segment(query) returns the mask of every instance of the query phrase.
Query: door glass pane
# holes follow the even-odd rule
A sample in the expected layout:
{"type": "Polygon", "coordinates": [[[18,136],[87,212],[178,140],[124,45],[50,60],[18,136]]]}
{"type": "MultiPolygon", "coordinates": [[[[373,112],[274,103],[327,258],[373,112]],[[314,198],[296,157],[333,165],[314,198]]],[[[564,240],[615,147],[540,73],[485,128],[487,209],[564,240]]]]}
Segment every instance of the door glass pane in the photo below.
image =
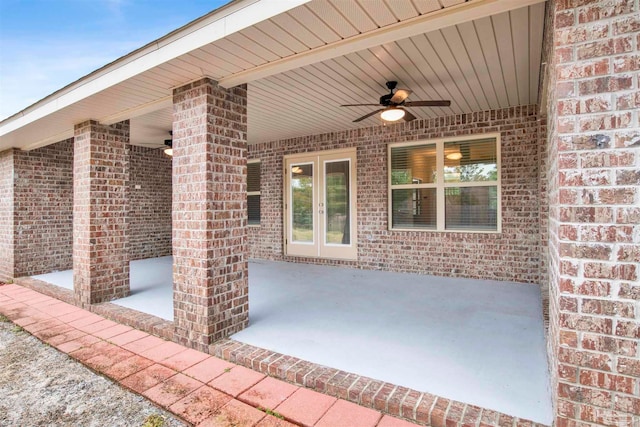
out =
{"type": "Polygon", "coordinates": [[[293,164],[290,169],[292,198],[292,241],[299,242],[313,242],[313,164],[293,164]]]}
{"type": "Polygon", "coordinates": [[[350,182],[349,171],[350,163],[347,159],[342,161],[328,162],[325,163],[325,192],[326,198],[325,203],[326,223],[325,243],[330,244],[350,244],[350,190],[349,186],[350,182]]]}
{"type": "Polygon", "coordinates": [[[247,195],[248,209],[248,225],[260,225],[260,195],[247,195]]]}
{"type": "Polygon", "coordinates": [[[446,229],[458,229],[489,230],[493,231],[497,230],[497,186],[488,186],[486,187],[450,187],[445,189],[445,213],[446,229]]]}
{"type": "Polygon", "coordinates": [[[392,190],[392,228],[423,229],[435,229],[437,212],[436,203],[436,188],[420,188],[418,189],[396,189],[392,190]]]}

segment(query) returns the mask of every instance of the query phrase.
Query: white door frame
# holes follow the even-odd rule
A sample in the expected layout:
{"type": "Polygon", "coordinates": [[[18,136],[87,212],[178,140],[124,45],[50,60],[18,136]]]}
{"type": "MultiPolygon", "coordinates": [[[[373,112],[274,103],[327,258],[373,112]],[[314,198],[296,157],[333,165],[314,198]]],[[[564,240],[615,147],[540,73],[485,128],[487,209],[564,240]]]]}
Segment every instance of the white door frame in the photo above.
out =
{"type": "Polygon", "coordinates": [[[284,249],[285,255],[295,256],[353,260],[357,259],[357,221],[356,148],[332,150],[317,152],[296,154],[284,156],[284,186],[283,191],[284,249]],[[327,243],[326,238],[327,220],[326,209],[325,178],[326,164],[339,161],[349,161],[349,244],[327,243]],[[293,165],[301,166],[312,164],[313,172],[312,221],[313,225],[312,242],[293,242],[292,223],[292,189],[291,182],[292,174],[291,170],[293,165]]]}

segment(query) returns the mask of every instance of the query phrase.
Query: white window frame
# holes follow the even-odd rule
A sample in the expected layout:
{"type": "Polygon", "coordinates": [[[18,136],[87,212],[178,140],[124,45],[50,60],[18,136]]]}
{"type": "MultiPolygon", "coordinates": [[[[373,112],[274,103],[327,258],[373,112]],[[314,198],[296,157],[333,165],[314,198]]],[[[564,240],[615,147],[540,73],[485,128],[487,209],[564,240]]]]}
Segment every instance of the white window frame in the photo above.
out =
{"type": "MultiPolygon", "coordinates": [[[[260,211],[260,215],[259,222],[256,224],[249,224],[248,213],[248,201],[247,204],[247,226],[250,227],[260,227],[261,225],[261,209],[260,211]]],[[[261,196],[261,191],[253,191],[251,192],[247,191],[247,198],[250,196],[261,196]]],[[[261,159],[250,159],[252,160],[247,160],[247,165],[250,164],[261,163],[261,159]]],[[[261,165],[259,172],[261,176],[261,165]]],[[[260,180],[262,183],[261,177],[260,175],[260,180]]],[[[247,183],[248,181],[248,176],[247,178],[247,183]]],[[[248,170],[247,168],[247,172],[248,174],[248,170]]],[[[261,202],[261,197],[260,200],[261,202]]]]}
{"type": "Polygon", "coordinates": [[[388,231],[394,231],[465,233],[498,234],[502,232],[501,165],[501,140],[500,133],[487,133],[444,138],[430,139],[408,142],[388,144],[387,160],[388,174],[388,231]],[[445,229],[445,188],[474,187],[483,187],[497,187],[497,223],[496,230],[468,229],[445,229]],[[496,163],[498,175],[496,181],[456,182],[444,182],[444,144],[450,142],[459,142],[488,139],[495,138],[496,144],[496,163]],[[405,228],[393,227],[393,217],[392,190],[405,189],[419,189],[422,188],[436,188],[436,199],[437,219],[435,228],[405,228]],[[437,178],[435,183],[417,184],[392,185],[392,161],[391,154],[393,148],[412,146],[431,145],[436,145],[436,162],[437,178]]]}

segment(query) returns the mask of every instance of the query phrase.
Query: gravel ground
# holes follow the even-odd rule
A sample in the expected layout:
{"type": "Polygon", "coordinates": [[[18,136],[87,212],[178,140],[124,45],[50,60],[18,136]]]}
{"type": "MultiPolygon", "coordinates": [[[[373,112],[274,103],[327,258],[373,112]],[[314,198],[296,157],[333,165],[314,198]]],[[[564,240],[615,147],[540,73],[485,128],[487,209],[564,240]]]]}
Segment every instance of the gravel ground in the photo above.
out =
{"type": "Polygon", "coordinates": [[[135,426],[162,427],[186,426],[183,422],[157,407],[143,397],[126,390],[85,367],[68,356],[43,343],[0,315],[0,426],[135,426]]]}

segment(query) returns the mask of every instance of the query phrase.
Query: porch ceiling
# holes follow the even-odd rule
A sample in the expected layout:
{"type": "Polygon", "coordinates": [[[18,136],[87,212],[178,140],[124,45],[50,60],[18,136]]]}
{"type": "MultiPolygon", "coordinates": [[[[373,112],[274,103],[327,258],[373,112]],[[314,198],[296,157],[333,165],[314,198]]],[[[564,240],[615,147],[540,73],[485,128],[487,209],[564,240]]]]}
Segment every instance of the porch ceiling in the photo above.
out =
{"type": "Polygon", "coordinates": [[[233,26],[234,13],[242,13],[243,0],[231,3],[222,18],[213,13],[99,70],[0,123],[0,150],[12,147],[31,149],[72,137],[74,124],[92,118],[108,124],[131,118],[131,142],[138,145],[161,146],[172,126],[171,93],[173,89],[206,74],[226,86],[248,82],[248,139],[251,143],[372,125],[379,119],[373,117],[355,125],[352,120],[372,110],[367,108],[339,108],[342,103],[373,103],[385,92],[384,81],[393,80],[414,92],[410,99],[451,99],[452,105],[447,108],[415,108],[411,110],[418,118],[423,118],[533,103],[537,96],[545,0],[415,0],[400,2],[389,0],[361,0],[346,2],[334,0],[313,0],[250,25],[216,36],[210,34],[224,17],[226,26],[233,26]],[[184,39],[189,37],[191,48],[184,48],[184,39]]]}

